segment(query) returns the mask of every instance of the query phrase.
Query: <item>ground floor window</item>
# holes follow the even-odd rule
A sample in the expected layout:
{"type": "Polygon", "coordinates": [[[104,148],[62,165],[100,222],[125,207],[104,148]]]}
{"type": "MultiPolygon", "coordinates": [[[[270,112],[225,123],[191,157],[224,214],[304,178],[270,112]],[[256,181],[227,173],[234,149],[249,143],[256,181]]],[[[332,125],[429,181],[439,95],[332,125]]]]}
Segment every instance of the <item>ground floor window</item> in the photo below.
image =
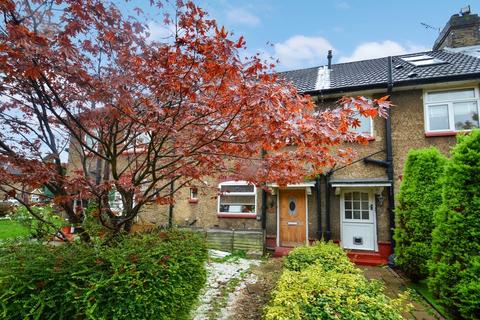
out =
{"type": "Polygon", "coordinates": [[[220,195],[218,197],[218,213],[230,213],[234,214],[243,213],[249,213],[256,214],[256,187],[245,181],[228,181],[219,184],[220,195]]]}

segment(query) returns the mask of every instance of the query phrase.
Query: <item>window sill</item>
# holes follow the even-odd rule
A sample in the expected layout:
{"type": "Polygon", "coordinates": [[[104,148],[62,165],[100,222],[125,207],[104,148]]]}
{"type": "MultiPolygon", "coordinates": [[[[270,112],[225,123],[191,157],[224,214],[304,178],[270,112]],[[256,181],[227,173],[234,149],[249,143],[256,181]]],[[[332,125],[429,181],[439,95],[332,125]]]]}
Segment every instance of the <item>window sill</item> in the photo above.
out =
{"type": "Polygon", "coordinates": [[[191,204],[195,204],[198,203],[198,199],[190,199],[187,201],[191,204]]]}
{"type": "Polygon", "coordinates": [[[427,132],[425,133],[425,137],[441,137],[452,136],[456,136],[457,134],[457,132],[453,131],[444,131],[440,132],[427,132]]]}
{"type": "Polygon", "coordinates": [[[257,216],[256,213],[217,213],[217,216],[220,218],[241,218],[256,219],[257,216]]]}

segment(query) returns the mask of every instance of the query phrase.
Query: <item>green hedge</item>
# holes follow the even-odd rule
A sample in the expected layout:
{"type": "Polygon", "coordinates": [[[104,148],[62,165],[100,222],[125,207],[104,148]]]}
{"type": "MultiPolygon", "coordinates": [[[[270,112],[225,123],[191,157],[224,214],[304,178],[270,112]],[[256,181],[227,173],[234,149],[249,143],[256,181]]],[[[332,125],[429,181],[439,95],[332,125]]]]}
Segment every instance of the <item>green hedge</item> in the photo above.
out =
{"type": "Polygon", "coordinates": [[[187,319],[200,291],[206,280],[205,262],[207,258],[207,251],[203,239],[198,235],[186,232],[172,231],[168,233],[124,236],[115,243],[105,246],[98,244],[88,246],[80,243],[52,246],[33,242],[9,245],[1,248],[0,265],[0,318],[9,319],[187,319]]]}
{"type": "Polygon", "coordinates": [[[346,255],[338,246],[332,243],[319,243],[309,247],[295,248],[286,259],[285,265],[286,269],[280,278],[275,289],[272,293],[272,298],[265,309],[264,320],[311,319],[380,319],[385,320],[396,319],[402,319],[401,313],[406,307],[405,298],[391,299],[384,294],[382,284],[377,281],[368,281],[359,269],[355,268],[346,255]]]}
{"type": "Polygon", "coordinates": [[[428,261],[431,256],[431,234],[434,227],[434,213],[442,201],[441,191],[442,187],[441,181],[443,174],[446,158],[434,147],[425,149],[412,150],[408,153],[398,199],[399,204],[395,210],[397,222],[394,236],[396,241],[395,254],[396,258],[395,262],[414,282],[428,277],[428,261]]]}
{"type": "Polygon", "coordinates": [[[443,192],[443,201],[436,219],[436,226],[433,233],[433,253],[430,268],[429,289],[438,296],[440,302],[455,314],[467,319],[479,319],[480,315],[480,130],[474,130],[469,135],[459,136],[457,145],[453,148],[451,160],[446,164],[443,192]]]}

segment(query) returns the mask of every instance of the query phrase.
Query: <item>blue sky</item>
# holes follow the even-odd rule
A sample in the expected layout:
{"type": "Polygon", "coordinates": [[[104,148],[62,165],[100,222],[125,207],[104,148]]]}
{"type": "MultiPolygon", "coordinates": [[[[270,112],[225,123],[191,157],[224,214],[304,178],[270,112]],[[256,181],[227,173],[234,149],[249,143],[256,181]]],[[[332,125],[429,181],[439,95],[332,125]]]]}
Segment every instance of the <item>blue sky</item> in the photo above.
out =
{"type": "MultiPolygon", "coordinates": [[[[327,49],[334,49],[334,63],[365,59],[384,56],[429,50],[438,35],[438,30],[427,29],[420,24],[422,21],[441,30],[452,14],[458,13],[461,8],[470,3],[454,0],[379,1],[367,0],[260,0],[194,0],[198,5],[203,8],[222,25],[237,35],[244,35],[247,41],[248,53],[262,52],[265,56],[273,56],[280,59],[277,70],[288,70],[326,64],[327,49]]],[[[480,4],[471,2],[472,13],[480,12],[480,4]]]]}

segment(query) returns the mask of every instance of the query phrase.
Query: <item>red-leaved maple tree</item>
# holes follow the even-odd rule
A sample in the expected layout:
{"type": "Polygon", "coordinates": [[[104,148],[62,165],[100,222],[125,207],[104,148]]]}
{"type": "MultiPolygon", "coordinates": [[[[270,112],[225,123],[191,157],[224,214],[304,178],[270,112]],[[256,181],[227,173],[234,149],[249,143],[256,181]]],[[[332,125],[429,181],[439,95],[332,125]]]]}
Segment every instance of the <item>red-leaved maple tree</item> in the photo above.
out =
{"type": "MultiPolygon", "coordinates": [[[[367,143],[367,138],[348,130],[359,123],[352,117],[354,112],[370,117],[384,116],[389,105],[388,99],[343,98],[336,109],[317,111],[310,97],[300,95],[293,85],[279,80],[272,67],[257,56],[241,59],[241,53],[246,47],[244,37],[235,38],[192,2],[177,2],[172,16],[166,15],[164,23],[173,33],[172,37],[163,41],[154,41],[149,38],[147,25],[140,9],[127,16],[112,2],[101,0],[1,0],[0,45],[0,161],[3,165],[0,169],[1,189],[29,208],[29,203],[20,196],[20,191],[48,188],[51,200],[64,211],[70,221],[81,228],[85,213],[75,211],[73,199],[94,200],[99,207],[99,219],[105,227],[117,232],[128,228],[143,206],[153,202],[168,204],[178,189],[208,176],[227,176],[233,179],[246,180],[260,186],[268,182],[276,182],[281,185],[298,182],[307,176],[320,173],[338,162],[347,162],[353,157],[353,150],[340,146],[344,142],[367,143]],[[113,188],[121,195],[123,210],[119,213],[112,212],[107,197],[113,188]],[[62,155],[68,151],[70,157],[68,169],[62,162],[62,155]]],[[[161,3],[152,2],[152,9],[161,10],[161,3]]]]}

